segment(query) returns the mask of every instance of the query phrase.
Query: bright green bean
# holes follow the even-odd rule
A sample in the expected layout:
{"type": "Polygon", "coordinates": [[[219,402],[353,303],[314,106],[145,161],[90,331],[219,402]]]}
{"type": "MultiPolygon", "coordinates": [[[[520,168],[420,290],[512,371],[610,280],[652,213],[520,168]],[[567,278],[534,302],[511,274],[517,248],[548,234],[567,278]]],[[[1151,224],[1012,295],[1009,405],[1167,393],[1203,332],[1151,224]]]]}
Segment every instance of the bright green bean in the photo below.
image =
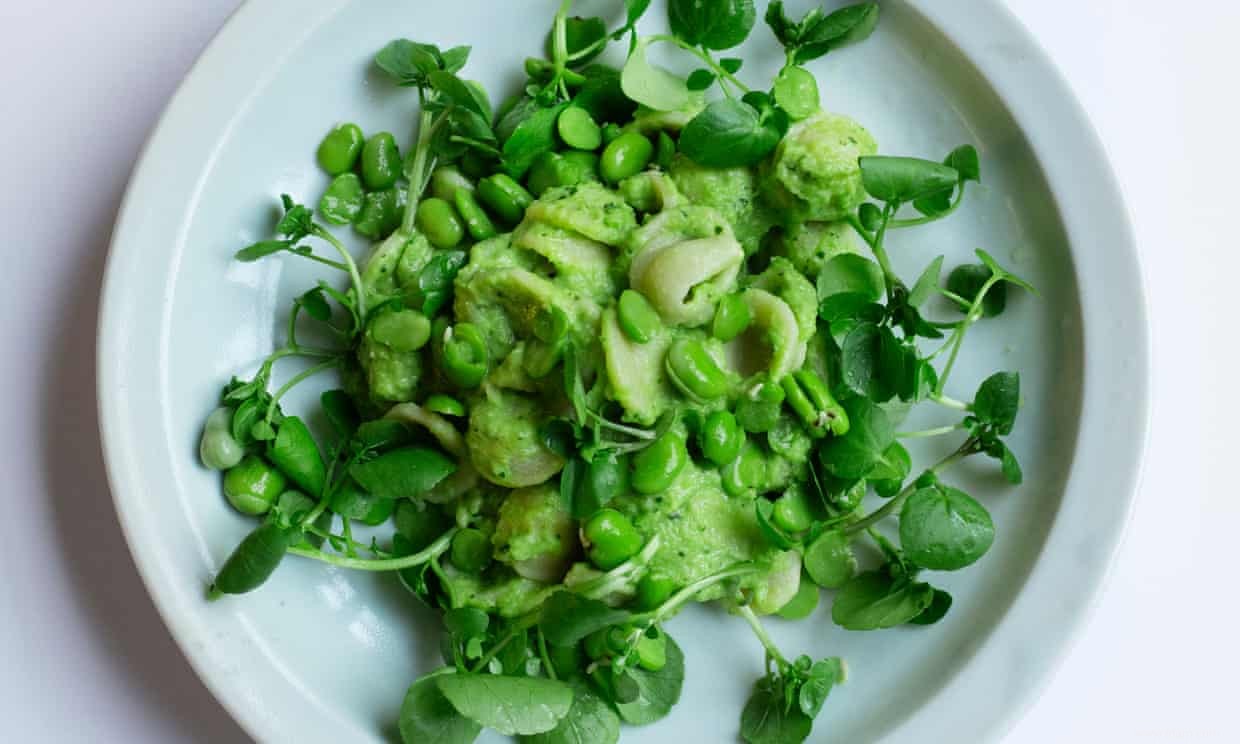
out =
{"type": "Polygon", "coordinates": [[[324,219],[333,224],[341,225],[350,224],[358,219],[365,203],[365,192],[359,178],[355,173],[348,172],[336,176],[329,185],[320,200],[318,208],[324,219]]]}
{"type": "Polygon", "coordinates": [[[458,531],[453,537],[449,554],[451,562],[457,569],[470,574],[478,574],[491,563],[492,557],[490,541],[485,534],[479,530],[471,528],[466,528],[458,531]]]}
{"type": "Polygon", "coordinates": [[[733,462],[738,456],[745,441],[745,435],[731,412],[726,410],[717,410],[706,416],[700,434],[699,444],[703,454],[716,465],[723,466],[733,462]]]}
{"type": "Polygon", "coordinates": [[[645,542],[629,519],[615,509],[602,509],[589,518],[582,528],[582,538],[587,547],[587,555],[596,566],[605,571],[613,569],[638,553],[645,542]]]}
{"type": "Polygon", "coordinates": [[[664,131],[660,131],[658,135],[656,146],[655,161],[658,166],[665,171],[669,169],[677,151],[677,144],[668,133],[664,131]]]}
{"type": "Polygon", "coordinates": [[[445,375],[452,383],[462,388],[473,388],[480,384],[488,371],[489,357],[486,340],[481,331],[472,323],[460,323],[447,329],[443,341],[442,359],[443,363],[442,368],[445,375]]]}
{"type": "Polygon", "coordinates": [[[376,240],[386,237],[399,227],[402,217],[405,199],[404,191],[392,188],[367,193],[362,210],[354,226],[354,230],[365,237],[376,240]]]}
{"type": "Polygon", "coordinates": [[[431,326],[429,319],[421,313],[413,310],[405,309],[404,310],[385,312],[376,316],[370,321],[368,332],[372,339],[398,352],[411,352],[422,348],[430,338],[431,326]]]}
{"type": "Polygon", "coordinates": [[[319,164],[328,175],[336,176],[351,171],[363,149],[364,137],[361,129],[354,123],[341,123],[331,129],[321,142],[317,151],[317,159],[319,164]]]}
{"type": "Polygon", "coordinates": [[[748,328],[752,322],[752,312],[742,296],[737,293],[723,297],[717,306],[711,329],[712,335],[716,338],[725,342],[730,341],[738,336],[748,328]]]}
{"type": "Polygon", "coordinates": [[[244,449],[231,435],[232,410],[226,407],[219,407],[208,416],[200,442],[199,455],[204,465],[213,470],[227,470],[237,465],[245,454],[244,449]]]}
{"type": "Polygon", "coordinates": [[[463,417],[467,414],[467,410],[464,404],[457,399],[444,394],[433,394],[427,398],[423,405],[426,410],[446,416],[457,417],[463,417]]]}
{"type": "Polygon", "coordinates": [[[691,397],[700,400],[711,400],[722,396],[727,392],[728,382],[726,375],[700,342],[687,339],[680,339],[673,344],[667,353],[665,366],[671,380],[678,388],[691,397]]]}
{"type": "Polygon", "coordinates": [[[483,179],[479,182],[476,191],[477,198],[504,222],[510,225],[518,223],[524,215],[524,211],[533,201],[533,196],[517,182],[505,174],[499,173],[483,179]]]}
{"type": "Polygon", "coordinates": [[[663,324],[657,311],[641,293],[631,289],[625,289],[620,296],[617,307],[617,320],[620,327],[629,338],[637,343],[644,344],[653,339],[659,332],[663,324]]]}
{"type": "Polygon", "coordinates": [[[366,141],[361,153],[362,179],[368,190],[375,191],[392,187],[399,178],[402,168],[402,162],[393,134],[386,132],[380,132],[366,141]]]}
{"type": "Polygon", "coordinates": [[[455,247],[465,236],[465,226],[452,203],[440,198],[432,197],[422,200],[417,206],[415,224],[420,232],[425,235],[432,245],[438,248],[447,249],[455,247]]]}
{"type": "Polygon", "coordinates": [[[456,190],[453,202],[471,237],[475,240],[481,241],[496,236],[498,232],[494,224],[476,199],[473,191],[460,188],[456,190]]]}
{"type": "Polygon", "coordinates": [[[606,146],[600,158],[600,173],[604,181],[613,184],[642,171],[650,163],[654,153],[654,147],[645,136],[635,131],[629,131],[622,134],[606,146]]]}
{"type": "Polygon", "coordinates": [[[599,148],[602,144],[602,136],[601,129],[587,110],[576,106],[569,106],[562,111],[557,120],[557,132],[566,145],[577,150],[591,151],[599,148]]]}
{"type": "Polygon", "coordinates": [[[660,436],[633,457],[633,474],[631,480],[632,488],[642,494],[654,494],[669,488],[689,460],[684,440],[678,433],[668,431],[660,436]]]}
{"type": "Polygon", "coordinates": [[[284,475],[255,455],[247,455],[235,466],[225,473],[223,487],[227,499],[232,506],[244,514],[256,516],[266,513],[286,487],[286,480],[284,475]]]}
{"type": "Polygon", "coordinates": [[[440,166],[433,172],[430,185],[431,196],[453,203],[458,191],[474,192],[475,186],[473,181],[466,176],[455,166],[440,166]]]}

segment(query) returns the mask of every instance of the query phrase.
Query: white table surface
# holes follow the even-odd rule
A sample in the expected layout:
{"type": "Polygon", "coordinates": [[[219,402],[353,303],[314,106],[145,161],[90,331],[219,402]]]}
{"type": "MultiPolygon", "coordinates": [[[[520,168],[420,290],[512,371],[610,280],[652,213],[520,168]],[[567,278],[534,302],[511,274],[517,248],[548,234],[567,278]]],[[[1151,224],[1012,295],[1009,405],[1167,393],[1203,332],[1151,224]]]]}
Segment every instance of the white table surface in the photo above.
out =
{"type": "MultiPolygon", "coordinates": [[[[164,629],[134,571],[117,525],[103,472],[96,426],[93,355],[99,279],[115,211],[140,146],[181,77],[238,0],[74,0],[44,3],[1,0],[0,10],[0,164],[0,221],[5,280],[0,285],[0,373],[10,415],[0,429],[0,599],[0,713],[6,742],[232,742],[246,739],[192,673],[164,629]]],[[[1234,716],[1240,649],[1233,531],[1240,522],[1240,492],[1234,481],[1237,373],[1232,281],[1240,275],[1240,253],[1230,229],[1240,164],[1236,146],[1239,7],[1229,0],[1005,0],[1040,39],[1083,101],[1111,154],[1137,229],[1152,313],[1155,365],[1153,428],[1145,477],[1124,548],[1094,615],[1045,693],[1005,740],[1009,744],[1057,742],[1230,742],[1240,740],[1234,716]]]]}

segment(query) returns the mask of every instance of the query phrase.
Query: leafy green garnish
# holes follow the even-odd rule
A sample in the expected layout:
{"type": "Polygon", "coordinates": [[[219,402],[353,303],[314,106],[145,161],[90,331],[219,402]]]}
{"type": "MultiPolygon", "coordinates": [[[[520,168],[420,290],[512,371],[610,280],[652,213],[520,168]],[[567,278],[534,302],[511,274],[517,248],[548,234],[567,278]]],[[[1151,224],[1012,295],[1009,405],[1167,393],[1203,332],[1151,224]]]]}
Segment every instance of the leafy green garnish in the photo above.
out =
{"type": "Polygon", "coordinates": [[[507,735],[534,735],[552,730],[568,713],[573,701],[573,688],[562,682],[543,678],[513,677],[471,673],[443,674],[433,679],[439,690],[460,715],[486,728],[490,728],[507,735]]]}

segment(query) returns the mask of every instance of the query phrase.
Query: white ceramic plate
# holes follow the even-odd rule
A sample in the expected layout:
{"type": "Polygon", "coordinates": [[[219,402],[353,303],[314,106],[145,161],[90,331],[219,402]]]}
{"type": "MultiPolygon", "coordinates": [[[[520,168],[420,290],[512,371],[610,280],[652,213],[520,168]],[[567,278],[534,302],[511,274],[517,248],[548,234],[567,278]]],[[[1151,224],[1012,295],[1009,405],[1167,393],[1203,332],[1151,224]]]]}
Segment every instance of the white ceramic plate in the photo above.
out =
{"type": "MultiPolygon", "coordinates": [[[[315,269],[296,261],[232,262],[232,252],[268,231],[279,192],[290,192],[313,204],[326,183],[312,159],[322,132],[343,117],[408,138],[415,102],[374,77],[367,62],[381,45],[397,35],[476,48],[467,71],[495,91],[514,89],[523,57],[537,52],[556,1],[417,3],[395,0],[252,0],[240,9],[203,55],[168,108],[134,175],[118,221],[107,271],[100,330],[99,389],[104,446],[116,505],[140,571],[166,622],[205,683],[250,733],[262,741],[365,742],[388,740],[406,684],[437,662],[437,634],[431,619],[392,580],[290,559],[259,593],[207,604],[202,587],[250,525],[222,502],[217,477],[198,466],[194,449],[201,421],[230,374],[250,371],[277,339],[289,298],[312,283],[315,269]]],[[[1027,703],[1080,622],[1101,580],[1125,523],[1146,430],[1148,372],[1145,316],[1138,268],[1124,209],[1101,148],[1069,90],[1024,30],[996,1],[885,2],[879,29],[869,41],[815,63],[827,108],[852,115],[872,130],[885,153],[936,157],[967,141],[982,152],[983,182],[948,221],[893,236],[894,260],[906,275],[942,251],[952,266],[983,246],[1041,288],[1041,297],[1013,295],[1008,314],[977,328],[949,391],[966,398],[983,375],[999,367],[1022,371],[1026,406],[1012,443],[1028,473],[1023,488],[1004,488],[989,464],[952,473],[991,507],[1000,536],[981,564],[958,574],[933,577],[957,597],[949,618],[933,628],[850,634],[831,625],[824,605],[809,623],[772,622],[774,635],[790,651],[846,656],[853,677],[833,694],[815,729],[815,742],[979,742],[989,740],[1027,703]]],[[[761,652],[741,623],[712,608],[696,608],[671,623],[689,658],[684,698],[670,718],[639,733],[643,742],[733,741],[748,688],[760,672],[761,652]]],[[[766,80],[782,55],[761,26],[743,52],[751,79],[766,80]]],[[[583,0],[581,10],[605,13],[619,3],[583,0]]],[[[664,17],[657,3],[645,24],[647,31],[664,17]]]]}

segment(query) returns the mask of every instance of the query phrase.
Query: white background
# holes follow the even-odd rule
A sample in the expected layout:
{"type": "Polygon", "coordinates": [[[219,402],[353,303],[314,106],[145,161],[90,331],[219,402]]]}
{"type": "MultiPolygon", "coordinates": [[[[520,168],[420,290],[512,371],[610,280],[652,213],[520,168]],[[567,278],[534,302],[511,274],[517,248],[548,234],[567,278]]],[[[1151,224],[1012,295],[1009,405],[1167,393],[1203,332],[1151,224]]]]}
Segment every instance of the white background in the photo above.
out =
{"type": "MultiPolygon", "coordinates": [[[[246,738],[195,678],[154,613],[123,544],[106,487],[96,431],[93,358],[98,284],[114,214],[139,148],[178,81],[238,0],[82,0],[54,3],[0,0],[0,321],[0,416],[0,714],[7,741],[235,742],[246,738]]],[[[1230,742],[1240,740],[1235,721],[1240,613],[1233,549],[1240,510],[1234,472],[1237,384],[1240,253],[1230,230],[1240,172],[1237,139],[1240,8],[1228,0],[1006,0],[1053,57],[1092,117],[1126,192],[1145,268],[1154,344],[1154,428],[1137,510],[1113,575],[1087,628],[1043,695],[1005,740],[1007,744],[1058,742],[1230,742]]]]}

